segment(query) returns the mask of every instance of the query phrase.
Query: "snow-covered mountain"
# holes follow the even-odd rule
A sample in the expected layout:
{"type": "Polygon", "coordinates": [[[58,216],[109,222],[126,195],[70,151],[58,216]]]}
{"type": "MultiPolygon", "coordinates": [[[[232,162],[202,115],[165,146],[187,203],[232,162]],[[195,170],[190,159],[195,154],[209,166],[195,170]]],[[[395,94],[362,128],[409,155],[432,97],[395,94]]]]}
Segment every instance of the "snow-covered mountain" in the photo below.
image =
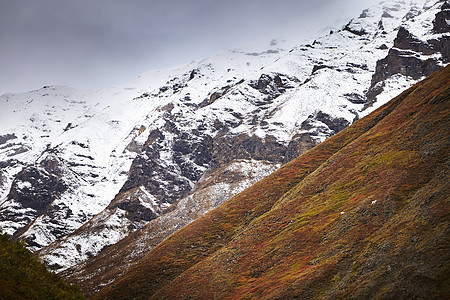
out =
{"type": "MultiPolygon", "coordinates": [[[[86,278],[100,287],[110,280],[92,272],[89,264],[95,264],[95,256],[117,258],[117,251],[123,251],[119,260],[128,265],[173,232],[202,215],[294,158],[388,101],[402,90],[447,64],[450,58],[450,5],[448,1],[427,0],[388,0],[366,10],[343,26],[292,48],[282,41],[270,40],[266,43],[221,52],[211,57],[179,67],[145,73],[131,83],[95,91],[82,91],[64,87],[53,86],[22,94],[6,94],[0,97],[0,226],[2,230],[27,243],[48,265],[57,270],[66,270],[65,277],[86,278]],[[122,240],[122,247],[108,247],[122,240]]],[[[126,265],[120,270],[114,269],[112,277],[125,270],[126,265]]]]}

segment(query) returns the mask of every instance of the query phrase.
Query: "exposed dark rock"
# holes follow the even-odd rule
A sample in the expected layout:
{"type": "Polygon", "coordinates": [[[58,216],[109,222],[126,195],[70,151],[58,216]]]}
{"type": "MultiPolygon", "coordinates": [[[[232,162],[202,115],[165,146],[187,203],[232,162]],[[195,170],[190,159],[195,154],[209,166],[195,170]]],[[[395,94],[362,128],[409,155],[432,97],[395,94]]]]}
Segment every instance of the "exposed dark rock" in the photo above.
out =
{"type": "Polygon", "coordinates": [[[265,94],[269,94],[273,89],[277,90],[279,88],[283,88],[283,85],[279,76],[278,74],[274,77],[266,74],[262,74],[258,80],[256,82],[254,81],[248,84],[253,88],[258,90],[262,93],[265,94]]]}
{"type": "Polygon", "coordinates": [[[255,105],[264,105],[283,94],[287,89],[295,87],[295,85],[300,82],[297,78],[288,76],[281,74],[262,74],[258,80],[249,82],[249,86],[261,92],[262,94],[267,95],[262,101],[256,101],[255,105]]]}
{"type": "Polygon", "coordinates": [[[139,153],[140,149],[139,145],[136,143],[134,137],[130,142],[125,149],[128,151],[133,152],[139,153]]]}
{"type": "Polygon", "coordinates": [[[368,71],[369,69],[367,65],[368,64],[360,64],[350,63],[346,63],[347,67],[368,71]]]}
{"type": "Polygon", "coordinates": [[[221,97],[222,97],[223,93],[219,92],[213,92],[215,93],[211,94],[209,101],[209,105],[210,104],[214,102],[221,97]]]}
{"type": "MultiPolygon", "coordinates": [[[[18,162],[15,160],[9,160],[5,161],[1,161],[0,164],[0,188],[7,190],[7,183],[6,168],[15,166],[18,162]]],[[[2,216],[3,212],[1,213],[0,214],[0,220],[2,220],[2,216]]]]}
{"type": "Polygon", "coordinates": [[[193,69],[190,74],[189,80],[191,80],[196,76],[194,75],[198,74],[199,70],[197,69],[193,69]]]}
{"type": "Polygon", "coordinates": [[[382,15],[383,18],[393,18],[393,17],[388,11],[384,11],[382,15]]]}
{"type": "Polygon", "coordinates": [[[130,169],[128,178],[120,191],[121,193],[140,186],[144,186],[148,192],[152,194],[157,199],[160,204],[165,203],[173,203],[186,195],[190,191],[191,187],[190,183],[188,179],[177,174],[174,169],[161,165],[159,158],[159,153],[158,149],[147,149],[147,153],[152,153],[152,155],[145,157],[140,155],[134,160],[130,169]]]}
{"type": "MultiPolygon", "coordinates": [[[[164,130],[170,133],[175,134],[179,134],[180,132],[178,128],[175,123],[171,121],[166,118],[164,128],[164,130]]],[[[170,116],[169,117],[170,119],[170,116]]]]}
{"type": "Polygon", "coordinates": [[[90,160],[94,160],[94,158],[92,156],[88,155],[79,154],[75,154],[75,156],[83,158],[86,158],[90,160]]]}
{"type": "Polygon", "coordinates": [[[25,208],[31,208],[37,211],[42,211],[61,194],[67,189],[67,185],[57,177],[39,168],[32,166],[30,166],[19,172],[14,180],[9,194],[7,199],[13,199],[21,204],[25,208]]]}
{"type": "Polygon", "coordinates": [[[273,137],[269,136],[264,139],[254,135],[250,136],[246,134],[242,134],[235,136],[230,136],[228,135],[216,138],[214,142],[213,158],[211,162],[210,170],[211,172],[217,169],[218,167],[228,163],[236,159],[245,159],[266,160],[271,162],[280,163],[284,161],[286,146],[280,143],[273,137]]]}
{"type": "Polygon", "coordinates": [[[436,53],[436,50],[434,49],[428,44],[420,40],[409,32],[408,30],[401,26],[394,41],[394,48],[409,50],[422,53],[422,54],[429,55],[436,53]]]}
{"type": "Polygon", "coordinates": [[[369,9],[364,9],[360,15],[359,18],[367,18],[368,16],[369,9]]]}
{"type": "Polygon", "coordinates": [[[153,212],[150,208],[144,206],[140,203],[138,199],[132,199],[132,200],[124,202],[122,202],[118,204],[118,208],[122,209],[128,212],[127,217],[130,220],[135,222],[144,221],[150,221],[158,216],[158,215],[153,212]]]}
{"type": "Polygon", "coordinates": [[[320,64],[318,65],[314,65],[313,67],[313,71],[312,69],[311,75],[315,74],[317,71],[322,69],[329,68],[333,68],[331,67],[326,65],[320,64]]]}
{"type": "Polygon", "coordinates": [[[162,93],[166,92],[169,88],[168,86],[162,86],[164,87],[160,87],[159,92],[162,93]]]}
{"type": "Polygon", "coordinates": [[[18,161],[13,159],[9,159],[11,160],[4,161],[0,161],[0,169],[3,169],[8,167],[12,167],[16,165],[17,165],[18,161]]]}
{"type": "Polygon", "coordinates": [[[376,70],[372,78],[371,86],[366,95],[367,101],[366,107],[371,105],[379,94],[384,90],[384,81],[394,75],[401,75],[410,77],[417,80],[440,69],[438,61],[432,58],[426,60],[422,60],[409,51],[403,51],[396,49],[390,49],[387,57],[377,62],[376,70]]]}
{"type": "Polygon", "coordinates": [[[8,154],[9,157],[24,153],[29,151],[30,150],[29,147],[22,145],[20,145],[20,146],[14,149],[10,149],[14,151],[8,154]]]}
{"type": "MultiPolygon", "coordinates": [[[[119,194],[123,194],[122,198],[125,199],[132,191],[142,186],[157,199],[158,203],[173,203],[187,195],[192,190],[192,183],[197,182],[207,169],[211,173],[218,168],[237,159],[246,159],[265,160],[276,163],[281,163],[289,161],[315,145],[313,139],[307,135],[295,137],[288,147],[278,142],[275,137],[269,136],[264,139],[256,136],[250,136],[246,134],[231,136],[228,132],[227,125],[217,121],[216,130],[221,131],[214,139],[207,135],[202,134],[201,130],[185,131],[180,131],[174,123],[167,122],[166,126],[175,136],[172,142],[164,145],[171,145],[174,165],[161,165],[160,152],[168,149],[163,149],[165,137],[159,130],[152,131],[143,149],[143,155],[139,155],[133,162],[129,172],[129,177],[119,194]]],[[[144,220],[149,221],[162,212],[153,212],[131,198],[126,201],[118,201],[120,208],[126,210],[133,221],[144,220]]],[[[264,79],[260,81],[259,88],[264,89],[269,85],[283,86],[282,78],[273,78],[265,85],[264,79]]],[[[334,123],[327,119],[328,124],[334,123]]]]}
{"type": "Polygon", "coordinates": [[[180,83],[175,83],[172,87],[172,88],[174,94],[178,92],[184,87],[185,87],[185,85],[180,83]]]}
{"type": "Polygon", "coordinates": [[[333,132],[333,134],[335,134],[344,129],[350,125],[350,122],[343,118],[334,118],[327,114],[320,111],[316,114],[316,119],[327,125],[333,132]]]}
{"type": "Polygon", "coordinates": [[[375,73],[372,77],[371,86],[366,94],[367,102],[366,107],[372,105],[376,98],[384,90],[384,81],[394,75],[403,75],[417,80],[434,72],[438,71],[441,67],[437,59],[433,58],[429,58],[425,60],[421,59],[421,55],[429,55],[439,53],[443,55],[444,60],[448,60],[450,52],[449,38],[445,37],[438,40],[433,40],[426,42],[420,40],[414,36],[405,28],[401,27],[394,42],[394,47],[390,49],[387,56],[377,62],[375,73]]]}
{"type": "Polygon", "coordinates": [[[156,129],[157,130],[152,130],[149,134],[149,135],[145,144],[145,147],[147,147],[151,145],[157,141],[163,141],[165,138],[163,134],[160,130],[156,129]]]}
{"type": "Polygon", "coordinates": [[[395,49],[391,49],[390,54],[386,59],[382,60],[377,64],[377,68],[380,67],[381,78],[386,79],[395,74],[398,74],[411,77],[416,80],[417,80],[436,71],[440,70],[440,67],[437,60],[432,58],[426,60],[422,60],[411,53],[412,52],[399,51],[395,49]]]}
{"type": "Polygon", "coordinates": [[[449,25],[450,17],[450,2],[446,1],[445,1],[441,8],[441,11],[436,14],[435,19],[433,22],[433,31],[437,33],[445,33],[450,32],[450,23],[449,25]]]}
{"type": "Polygon", "coordinates": [[[0,135],[0,145],[5,144],[7,141],[17,138],[17,137],[14,133],[12,134],[0,135]]]}
{"type": "Polygon", "coordinates": [[[3,186],[6,182],[6,177],[2,171],[1,170],[0,168],[0,188],[3,188],[3,186]]]}
{"type": "Polygon", "coordinates": [[[27,215],[22,214],[22,213],[15,210],[4,209],[0,211],[0,221],[3,221],[14,220],[14,222],[29,223],[32,221],[31,217],[27,215]]]}
{"type": "Polygon", "coordinates": [[[221,98],[223,96],[233,87],[242,83],[243,83],[243,79],[235,84],[225,86],[221,88],[221,89],[214,92],[207,98],[198,105],[198,108],[202,108],[207,106],[213,103],[217,100],[221,98]]]}
{"type": "Polygon", "coordinates": [[[330,135],[336,134],[337,133],[347,127],[350,123],[350,122],[343,118],[334,118],[331,116],[327,114],[320,111],[316,113],[311,115],[303,122],[302,121],[301,128],[303,130],[310,130],[317,127],[313,124],[315,121],[319,121],[326,125],[330,130],[330,135]]]}
{"type": "Polygon", "coordinates": [[[41,159],[40,166],[44,169],[49,173],[55,175],[59,178],[63,176],[63,172],[62,163],[59,158],[55,155],[49,155],[42,160],[41,159]]]}
{"type": "Polygon", "coordinates": [[[355,93],[351,93],[347,94],[344,94],[344,98],[345,96],[349,102],[356,104],[364,104],[366,102],[366,98],[363,96],[359,94],[355,93]]]}
{"type": "Polygon", "coordinates": [[[283,163],[287,163],[296,158],[310,149],[317,145],[317,142],[314,141],[309,133],[306,133],[302,134],[298,134],[293,137],[288,146],[286,152],[285,157],[283,163]]]}
{"type": "Polygon", "coordinates": [[[183,132],[174,140],[173,148],[174,154],[174,161],[177,163],[181,170],[181,174],[190,180],[196,182],[204,172],[203,170],[198,168],[198,166],[207,167],[212,158],[213,139],[207,135],[199,137],[195,135],[183,132]]]}
{"type": "Polygon", "coordinates": [[[79,146],[80,147],[84,149],[89,149],[89,145],[85,144],[81,142],[75,141],[71,141],[71,143],[70,144],[79,146]]]}
{"type": "MultiPolygon", "coordinates": [[[[192,72],[190,73],[184,74],[181,78],[179,77],[175,77],[166,82],[165,85],[159,88],[159,94],[165,93],[168,92],[168,94],[172,94],[172,95],[177,93],[183,88],[186,86],[187,81],[191,80],[191,76],[193,76],[192,72]]],[[[193,73],[196,74],[196,72],[193,73]]]]}
{"type": "Polygon", "coordinates": [[[64,129],[62,130],[67,131],[76,127],[76,125],[75,127],[72,123],[68,123],[64,129]]]}
{"type": "Polygon", "coordinates": [[[449,63],[450,61],[450,36],[444,36],[439,39],[434,39],[426,41],[437,51],[435,52],[440,52],[442,55],[442,59],[444,63],[449,63]]]}
{"type": "Polygon", "coordinates": [[[347,31],[358,36],[362,36],[367,34],[367,32],[362,28],[355,28],[353,25],[352,21],[351,21],[342,29],[345,31],[347,31]]]}
{"type": "Polygon", "coordinates": [[[442,6],[441,5],[441,10],[450,10],[450,2],[447,0],[442,0],[440,1],[444,2],[442,6]]]}
{"type": "Polygon", "coordinates": [[[412,7],[408,13],[404,16],[404,20],[407,21],[419,15],[420,14],[420,10],[416,7],[412,7]]]}
{"type": "Polygon", "coordinates": [[[169,132],[175,135],[172,141],[166,141],[165,137],[160,130],[154,130],[150,132],[148,139],[142,150],[143,155],[140,155],[134,160],[130,169],[128,178],[120,192],[123,193],[143,185],[149,193],[156,197],[159,204],[168,203],[173,203],[187,195],[192,188],[192,183],[195,183],[202,175],[212,158],[213,141],[211,137],[203,134],[199,130],[191,131],[180,131],[176,125],[170,121],[166,121],[165,129],[169,132]],[[171,147],[173,163],[162,163],[160,157],[162,151],[169,150],[162,147],[171,147]]]}

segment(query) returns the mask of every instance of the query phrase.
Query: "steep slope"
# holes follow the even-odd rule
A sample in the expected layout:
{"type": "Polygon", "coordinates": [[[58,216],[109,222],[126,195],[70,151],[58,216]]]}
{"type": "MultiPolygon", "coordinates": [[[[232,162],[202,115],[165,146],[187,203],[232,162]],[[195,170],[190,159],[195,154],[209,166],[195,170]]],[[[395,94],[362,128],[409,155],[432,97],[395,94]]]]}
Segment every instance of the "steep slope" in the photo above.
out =
{"type": "MultiPolygon", "coordinates": [[[[260,68],[268,60],[273,60],[273,55],[247,59],[245,54],[230,55],[226,52],[203,62],[197,62],[176,68],[148,72],[132,83],[96,91],[79,91],[62,87],[50,87],[24,94],[6,94],[1,97],[2,109],[0,117],[2,124],[0,141],[2,198],[0,206],[0,223],[5,232],[26,241],[32,250],[37,250],[72,232],[104,210],[121,191],[129,196],[131,190],[138,188],[137,195],[141,196],[136,207],[144,212],[142,217],[134,216],[131,209],[114,208],[112,213],[104,212],[102,221],[114,227],[117,220],[126,228],[138,228],[189,192],[195,181],[205,170],[199,157],[193,166],[199,169],[192,174],[187,174],[192,167],[190,162],[184,163],[185,150],[180,142],[185,140],[173,133],[175,116],[169,112],[176,106],[171,102],[186,101],[186,96],[180,99],[177,90],[183,87],[186,94],[192,93],[200,103],[216,85],[225,86],[233,75],[224,68],[239,64],[242,58],[253,63],[238,74],[243,76],[260,68]],[[157,165],[156,175],[141,176],[141,169],[149,169],[157,165]],[[159,137],[158,144],[143,149],[146,142],[152,139],[155,134],[159,137]],[[202,66],[205,73],[189,79],[196,74],[194,67],[202,66]],[[153,161],[141,163],[149,154],[153,161]],[[167,154],[159,149],[167,146],[167,154]],[[190,81],[190,87],[184,87],[186,81],[190,81]]],[[[105,233],[105,244],[116,242],[131,231],[125,233],[112,229],[105,233]]],[[[83,250],[83,257],[102,248],[103,244],[98,247],[94,244],[83,250]]],[[[191,111],[196,107],[183,105],[183,110],[191,111]]],[[[212,115],[205,123],[215,122],[212,115]]]]}
{"type": "MultiPolygon", "coordinates": [[[[245,170],[261,165],[277,167],[276,162],[284,163],[304,152],[324,138],[344,128],[357,115],[363,115],[386,102],[387,96],[398,94],[398,89],[411,84],[417,80],[401,74],[386,76],[381,80],[378,66],[383,59],[374,62],[386,54],[389,44],[394,49],[397,43],[405,43],[399,28],[407,28],[423,45],[429,40],[445,41],[448,31],[435,32],[433,25],[441,13],[447,11],[442,3],[407,5],[394,1],[367,10],[340,30],[318,38],[313,44],[296,47],[252,76],[278,70],[278,75],[261,75],[257,81],[249,81],[248,85],[262,90],[262,97],[277,97],[272,105],[274,114],[270,113],[258,125],[258,111],[250,112],[250,117],[254,125],[250,126],[256,135],[229,133],[221,127],[221,133],[212,138],[213,156],[208,169],[199,180],[189,196],[170,209],[161,217],[154,219],[122,241],[79,264],[74,264],[85,255],[73,246],[78,244],[81,250],[91,240],[105,240],[105,238],[91,238],[100,232],[92,229],[91,234],[84,232],[81,240],[77,237],[65,239],[46,248],[41,253],[45,260],[54,266],[70,263],[72,267],[62,273],[65,278],[77,282],[88,295],[121,275],[148,251],[173,232],[225,201],[224,193],[231,196],[240,191],[229,186],[239,184],[241,190],[245,187],[241,178],[249,178],[247,172],[238,175],[239,170],[235,169],[232,176],[222,175],[217,179],[217,174],[227,174],[229,163],[240,165],[245,170]],[[312,72],[308,79],[296,88],[280,89],[283,76],[279,71],[304,78],[303,72],[312,72]],[[378,100],[368,102],[371,84],[387,83],[378,88],[378,100]],[[278,138],[261,140],[259,136],[266,130],[278,138]],[[342,108],[348,109],[351,114],[343,119],[342,108]],[[292,133],[286,138],[282,138],[286,129],[292,133]],[[366,108],[361,112],[354,111],[359,107],[366,108]],[[274,124],[281,125],[277,130],[274,124]],[[240,159],[233,163],[233,158],[240,159]],[[211,180],[211,172],[215,179],[211,180]]],[[[422,65],[434,65],[437,69],[449,59],[437,49],[432,54],[420,55],[413,51],[401,54],[417,61],[407,68],[423,75],[422,65]]],[[[229,92],[246,91],[246,80],[233,87],[221,89],[224,93],[213,93],[209,100],[214,99],[214,103],[209,105],[202,104],[200,110],[224,103],[230,107],[229,92]]],[[[401,65],[409,63],[406,59],[399,63],[394,59],[389,59],[383,64],[388,71],[391,64],[401,65]]],[[[193,147],[185,144],[185,152],[195,156],[197,146],[193,147]]],[[[264,56],[264,52],[253,52],[252,57],[264,56]]],[[[191,134],[188,130],[180,129],[185,138],[191,134]]],[[[96,222],[98,227],[105,231],[104,222],[96,222]]],[[[152,142],[159,134],[152,134],[152,142]]],[[[248,94],[241,93],[242,97],[249,98],[248,94]]],[[[193,78],[203,72],[196,71],[193,78]]],[[[83,234],[76,232],[79,237],[83,234]]]]}
{"type": "Polygon", "coordinates": [[[2,108],[0,115],[2,137],[0,155],[2,162],[0,178],[2,186],[2,201],[0,209],[0,222],[4,231],[17,237],[22,235],[32,249],[35,250],[74,230],[105,208],[126,181],[129,168],[136,154],[132,152],[122,152],[130,140],[139,133],[134,127],[146,113],[143,107],[147,107],[146,101],[132,100],[153,85],[162,84],[172,71],[152,71],[130,84],[97,91],[80,91],[63,87],[45,87],[40,90],[22,94],[5,94],[0,99],[2,108]],[[124,112],[123,107],[130,108],[124,112]]]}
{"type": "MultiPolygon", "coordinates": [[[[206,59],[175,68],[146,73],[132,83],[96,91],[78,91],[61,87],[50,87],[24,94],[8,94],[1,97],[0,125],[0,183],[2,187],[0,205],[0,227],[18,239],[25,240],[31,249],[38,252],[46,264],[59,271],[72,267],[83,268],[79,263],[86,261],[132,233],[138,233],[133,242],[136,248],[147,249],[256,181],[387,101],[388,96],[448,62],[448,7],[448,2],[416,0],[409,3],[399,0],[390,0],[365,11],[340,29],[318,36],[314,42],[304,41],[294,47],[277,40],[271,40],[259,45],[225,51],[206,59]],[[261,167],[257,175],[247,171],[256,164],[261,167]],[[397,48],[403,49],[399,56],[391,55],[397,48]],[[400,72],[413,61],[407,73],[400,72]],[[158,238],[146,240],[155,233],[158,238]],[[399,72],[383,73],[391,69],[399,72]],[[166,215],[163,222],[157,218],[166,215]],[[393,58],[379,63],[388,56],[393,58]]],[[[122,253],[116,255],[138,259],[146,251],[122,253]]],[[[67,277],[77,276],[68,271],[67,277]]]]}
{"type": "MultiPolygon", "coordinates": [[[[86,296],[89,296],[121,275],[140,260],[147,252],[173,233],[227,200],[242,190],[263,178],[266,174],[273,173],[277,168],[270,164],[257,161],[253,161],[250,169],[247,161],[236,161],[204,179],[200,179],[198,191],[176,203],[163,215],[151,221],[144,227],[135,231],[124,239],[102,251],[97,255],[60,273],[66,280],[78,283],[83,290],[86,296]]],[[[52,245],[43,251],[48,252],[52,251],[52,245]]]]}
{"type": "Polygon", "coordinates": [[[179,298],[296,298],[424,298],[449,298],[449,204],[448,169],[450,98],[450,67],[446,67],[404,92],[384,106],[322,143],[222,205],[174,234],[151,251],[135,267],[98,294],[96,298],[120,299],[135,298],[174,299],[179,298]]]}
{"type": "MultiPolygon", "coordinates": [[[[227,199],[220,193],[209,200],[213,206],[194,203],[203,196],[202,184],[211,174],[225,172],[228,165],[234,162],[251,167],[256,160],[273,168],[292,159],[345,127],[360,116],[369,112],[373,107],[360,111],[366,107],[365,92],[370,89],[371,79],[376,72],[377,61],[385,56],[387,51],[379,45],[393,45],[401,23],[416,34],[417,28],[408,23],[431,24],[443,4],[424,6],[419,2],[413,7],[394,1],[367,10],[340,30],[317,38],[313,44],[299,46],[289,51],[283,50],[275,41],[271,41],[268,50],[252,52],[249,48],[225,52],[201,62],[197,67],[171,80],[158,90],[143,94],[143,98],[165,100],[140,127],[145,128],[139,138],[132,141],[128,148],[139,153],[130,169],[128,179],[114,200],[104,211],[72,235],[58,241],[41,252],[43,259],[54,268],[61,270],[85,260],[137,228],[142,228],[146,236],[157,235],[158,239],[145,242],[146,237],[135,239],[135,248],[145,249],[174,231],[165,229],[166,224],[174,224],[178,229],[227,199]],[[188,195],[187,205],[168,216],[180,215],[184,217],[162,222],[154,218],[169,211],[165,207],[188,195]],[[202,87],[206,79],[217,86],[213,89],[202,87]],[[355,28],[364,28],[364,34],[355,34],[355,28]],[[405,18],[413,9],[415,17],[405,18]],[[193,215],[189,213],[194,207],[197,213],[193,215]],[[255,63],[264,66],[256,69],[255,63]]],[[[408,86],[418,79],[398,76],[389,84],[389,88],[408,86]]],[[[224,191],[227,181],[219,181],[217,185],[209,184],[208,189],[224,191]]],[[[85,265],[75,266],[77,275],[67,272],[68,277],[78,277],[85,265]]],[[[445,64],[444,58],[434,54],[436,66],[445,64]]],[[[128,246],[134,259],[141,257],[128,246]]],[[[393,92],[385,86],[380,95],[393,92]]],[[[82,277],[90,278],[87,265],[82,277]]],[[[447,34],[439,33],[434,38],[445,38],[447,34]]],[[[101,256],[110,257],[109,251],[101,256]]],[[[237,177],[246,178],[245,173],[237,177]]],[[[123,270],[124,266],[112,270],[123,270]]],[[[235,195],[229,190],[226,194],[235,195]]]]}
{"type": "Polygon", "coordinates": [[[32,299],[84,299],[78,288],[74,286],[70,286],[63,281],[60,276],[48,271],[43,263],[36,256],[26,249],[24,244],[12,241],[6,234],[0,234],[0,257],[1,261],[0,268],[0,285],[1,293],[0,298],[5,300],[32,299]]]}

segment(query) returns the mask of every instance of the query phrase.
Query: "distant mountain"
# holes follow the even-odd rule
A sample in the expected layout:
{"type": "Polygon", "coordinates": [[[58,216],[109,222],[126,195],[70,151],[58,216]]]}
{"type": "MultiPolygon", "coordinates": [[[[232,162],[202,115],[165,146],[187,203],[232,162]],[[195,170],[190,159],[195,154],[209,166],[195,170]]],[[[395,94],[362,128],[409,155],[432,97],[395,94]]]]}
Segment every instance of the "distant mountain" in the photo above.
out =
{"type": "Polygon", "coordinates": [[[366,10],[339,29],[318,35],[316,39],[290,48],[290,42],[275,39],[237,49],[224,51],[206,59],[175,68],[151,71],[142,75],[132,83],[94,91],[82,91],[64,87],[50,86],[24,94],[4,94],[0,99],[0,227],[16,239],[25,240],[30,249],[37,252],[46,264],[63,275],[67,279],[77,281],[88,294],[110,282],[128,270],[143,256],[167,237],[297,157],[385,103],[401,91],[449,63],[449,1],[413,1],[389,0],[366,10]]]}
{"type": "Polygon", "coordinates": [[[385,105],[281,168],[272,174],[172,235],[147,254],[139,263],[96,295],[94,299],[255,299],[335,299],[446,299],[450,296],[448,264],[450,257],[449,197],[450,193],[448,173],[449,162],[450,108],[450,67],[446,67],[401,94],[385,105]]]}

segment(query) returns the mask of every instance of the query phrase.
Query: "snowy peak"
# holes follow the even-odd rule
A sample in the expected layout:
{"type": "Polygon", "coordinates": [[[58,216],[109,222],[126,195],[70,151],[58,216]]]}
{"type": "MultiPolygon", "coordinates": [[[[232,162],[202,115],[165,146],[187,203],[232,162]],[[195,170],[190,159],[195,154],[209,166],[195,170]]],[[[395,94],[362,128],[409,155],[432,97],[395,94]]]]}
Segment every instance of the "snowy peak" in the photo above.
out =
{"type": "Polygon", "coordinates": [[[389,50],[387,56],[383,59],[378,61],[375,72],[372,78],[371,87],[367,94],[367,106],[373,105],[377,97],[378,104],[374,105],[377,107],[387,99],[395,95],[395,88],[398,84],[409,86],[410,82],[414,82],[438,70],[448,63],[450,59],[450,53],[447,46],[450,42],[450,27],[441,23],[448,23],[450,20],[449,14],[447,13],[448,1],[427,1],[422,7],[417,5],[412,6],[408,13],[404,16],[397,33],[396,37],[393,41],[393,45],[389,50]]]}
{"type": "Polygon", "coordinates": [[[1,95],[0,130],[0,225],[4,231],[26,241],[32,250],[39,251],[44,261],[58,271],[79,265],[134,232],[165,232],[169,234],[222,203],[239,191],[323,141],[383,104],[401,90],[448,63],[448,1],[392,1],[384,2],[366,10],[339,29],[317,36],[312,40],[288,49],[285,43],[272,39],[256,45],[224,51],[205,59],[174,68],[147,72],[131,83],[95,91],[82,91],[53,86],[22,94],[1,95]],[[171,229],[154,224],[166,216],[174,216],[171,229]],[[261,171],[256,176],[244,171],[253,167],[261,171]],[[242,171],[229,171],[233,165],[241,165],[242,171]],[[201,204],[205,196],[209,196],[208,204],[201,204]]]}

